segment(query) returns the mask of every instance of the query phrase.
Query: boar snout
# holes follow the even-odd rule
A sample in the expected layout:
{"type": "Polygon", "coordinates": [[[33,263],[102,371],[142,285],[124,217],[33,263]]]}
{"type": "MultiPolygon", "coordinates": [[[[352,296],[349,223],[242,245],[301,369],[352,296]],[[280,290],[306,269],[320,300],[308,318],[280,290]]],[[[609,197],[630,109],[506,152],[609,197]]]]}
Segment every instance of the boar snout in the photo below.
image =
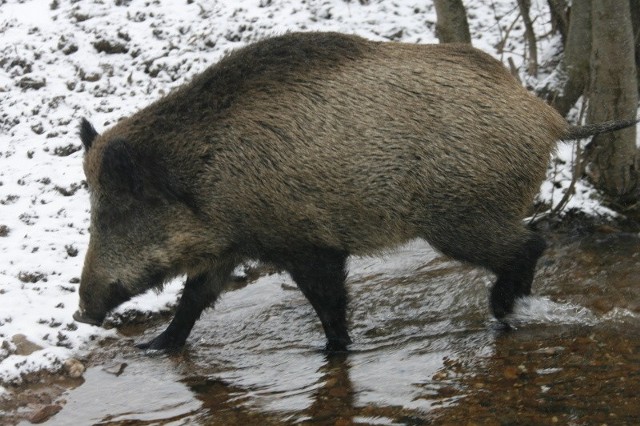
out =
{"type": "Polygon", "coordinates": [[[108,313],[123,303],[129,300],[132,296],[125,286],[119,280],[106,285],[99,281],[88,280],[81,283],[79,309],[74,313],[73,318],[77,321],[98,326],[101,325],[108,313]]]}

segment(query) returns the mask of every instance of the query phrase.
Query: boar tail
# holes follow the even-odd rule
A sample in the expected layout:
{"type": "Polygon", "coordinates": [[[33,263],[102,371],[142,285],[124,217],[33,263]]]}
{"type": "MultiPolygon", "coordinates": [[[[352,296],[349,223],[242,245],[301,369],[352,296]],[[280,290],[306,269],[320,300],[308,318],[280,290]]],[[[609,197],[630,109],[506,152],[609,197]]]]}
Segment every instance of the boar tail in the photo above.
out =
{"type": "Polygon", "coordinates": [[[575,140],[584,139],[588,137],[597,135],[602,133],[606,133],[630,127],[640,122],[640,119],[632,119],[630,120],[621,120],[609,121],[601,123],[578,126],[571,125],[567,127],[565,133],[561,136],[561,140],[567,141],[568,140],[575,140]]]}

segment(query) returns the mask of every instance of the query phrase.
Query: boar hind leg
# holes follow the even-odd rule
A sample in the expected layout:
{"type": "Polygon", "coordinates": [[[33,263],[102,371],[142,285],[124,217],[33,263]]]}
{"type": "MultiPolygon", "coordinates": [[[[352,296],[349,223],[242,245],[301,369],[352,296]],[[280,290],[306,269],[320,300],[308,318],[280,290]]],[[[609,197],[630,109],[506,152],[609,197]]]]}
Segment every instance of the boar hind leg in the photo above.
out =
{"type": "Polygon", "coordinates": [[[174,351],[183,347],[195,323],[205,309],[213,304],[223,289],[231,272],[232,268],[223,268],[219,270],[215,270],[188,278],[185,284],[184,289],[176,310],[174,317],[166,330],[150,341],[136,346],[142,349],[170,351],[174,351]]]}
{"type": "Polygon", "coordinates": [[[292,278],[309,301],[320,318],[327,340],[326,350],[331,352],[340,351],[346,351],[347,345],[351,343],[348,333],[346,317],[347,295],[345,286],[346,274],[346,265],[347,253],[330,249],[313,248],[290,257],[287,268],[292,278]]]}
{"type": "Polygon", "coordinates": [[[501,320],[507,315],[512,312],[515,301],[519,298],[530,294],[535,271],[536,264],[546,247],[546,243],[542,237],[536,234],[531,234],[529,238],[522,244],[515,257],[510,262],[494,271],[497,273],[497,279],[492,289],[490,298],[492,311],[494,315],[497,319],[501,320]]]}
{"type": "Polygon", "coordinates": [[[497,221],[489,217],[475,217],[476,221],[466,220],[466,227],[452,227],[451,223],[456,224],[465,223],[463,220],[452,220],[447,223],[440,222],[441,232],[430,234],[427,240],[442,252],[456,259],[487,268],[496,274],[497,278],[490,295],[490,303],[493,315],[500,320],[512,312],[515,301],[519,298],[530,294],[536,265],[546,246],[542,237],[524,227],[519,221],[511,224],[507,220],[497,221]]]}

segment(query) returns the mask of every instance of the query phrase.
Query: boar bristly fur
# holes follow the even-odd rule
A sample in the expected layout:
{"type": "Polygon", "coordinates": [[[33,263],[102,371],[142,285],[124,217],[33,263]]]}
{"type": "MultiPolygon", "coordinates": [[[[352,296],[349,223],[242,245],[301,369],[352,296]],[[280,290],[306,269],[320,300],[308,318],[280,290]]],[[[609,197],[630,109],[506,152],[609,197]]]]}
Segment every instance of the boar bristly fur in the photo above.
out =
{"type": "Polygon", "coordinates": [[[81,281],[78,320],[98,323],[119,303],[183,273],[188,277],[173,320],[163,333],[141,347],[156,349],[181,348],[202,311],[217,299],[235,266],[246,259],[259,259],[288,271],[319,316],[331,350],[344,350],[350,341],[347,329],[346,261],[350,254],[374,254],[415,238],[423,238],[441,252],[456,259],[489,269],[498,276],[490,297],[493,314],[501,320],[512,310],[515,299],[530,293],[536,263],[546,246],[542,238],[521,223],[543,179],[556,141],[583,133],[526,90],[494,58],[465,45],[420,45],[372,42],[358,37],[333,33],[293,33],[259,42],[233,52],[177,90],[99,135],[85,119],[81,124],[81,138],[86,149],[84,168],[91,194],[91,237],[81,281]]]}

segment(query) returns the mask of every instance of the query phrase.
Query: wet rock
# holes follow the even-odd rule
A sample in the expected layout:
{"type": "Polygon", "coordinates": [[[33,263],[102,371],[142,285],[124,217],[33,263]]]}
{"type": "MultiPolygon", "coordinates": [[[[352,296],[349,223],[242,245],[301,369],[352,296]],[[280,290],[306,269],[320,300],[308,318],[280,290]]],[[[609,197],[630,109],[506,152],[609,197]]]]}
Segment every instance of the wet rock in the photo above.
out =
{"type": "Polygon", "coordinates": [[[82,376],[86,369],[84,365],[78,360],[74,358],[69,358],[64,363],[64,368],[67,375],[72,378],[78,378],[82,376]]]}
{"type": "Polygon", "coordinates": [[[79,49],[77,44],[72,36],[68,36],[62,35],[59,40],[57,48],[62,51],[65,55],[69,55],[75,53],[79,49]]]}
{"type": "Polygon", "coordinates": [[[440,381],[447,380],[449,377],[448,373],[445,371],[438,371],[433,375],[432,380],[436,381],[440,381]]]}
{"type": "Polygon", "coordinates": [[[62,406],[54,404],[44,406],[36,411],[30,415],[28,419],[31,423],[35,424],[44,423],[61,410],[62,406]]]}
{"type": "Polygon", "coordinates": [[[565,349],[564,347],[558,346],[556,347],[544,347],[532,352],[534,354],[538,354],[547,355],[551,356],[556,355],[564,351],[565,349]]]}
{"type": "Polygon", "coordinates": [[[93,43],[94,48],[99,52],[103,52],[109,54],[116,54],[127,53],[129,49],[126,45],[117,41],[99,40],[93,43]]]}
{"type": "Polygon", "coordinates": [[[46,282],[46,275],[42,273],[38,272],[25,272],[23,271],[18,274],[18,279],[23,282],[26,283],[30,283],[34,284],[42,280],[46,282]]]}
{"type": "Polygon", "coordinates": [[[65,146],[59,146],[54,148],[53,155],[64,157],[68,156],[82,149],[82,146],[73,144],[69,144],[65,146]]]}
{"type": "Polygon", "coordinates": [[[77,183],[73,183],[67,188],[61,187],[57,185],[53,189],[57,191],[64,196],[73,196],[78,190],[84,186],[83,182],[79,184],[77,183]]]}
{"type": "Polygon", "coordinates": [[[42,124],[43,123],[39,123],[31,126],[31,130],[36,134],[40,135],[44,133],[44,128],[42,124]]]}
{"type": "Polygon", "coordinates": [[[527,373],[527,369],[523,364],[518,366],[509,366],[505,367],[502,374],[504,378],[510,380],[515,380],[524,377],[527,373]]]}
{"type": "Polygon", "coordinates": [[[14,353],[17,355],[26,356],[31,354],[39,350],[44,349],[41,346],[28,340],[24,334],[17,334],[12,337],[11,341],[12,341],[16,348],[14,353]]]}
{"type": "Polygon", "coordinates": [[[102,76],[102,73],[98,71],[92,70],[94,71],[86,71],[82,70],[79,72],[79,76],[82,81],[93,82],[99,81],[102,76]]]}
{"type": "Polygon", "coordinates": [[[46,80],[44,79],[37,79],[29,77],[23,77],[22,79],[18,81],[17,85],[21,88],[26,89],[32,89],[37,90],[45,86],[46,84],[46,80]]]}
{"type": "Polygon", "coordinates": [[[126,363],[120,363],[114,366],[106,367],[102,370],[106,372],[114,375],[117,377],[121,375],[124,371],[128,364],[126,363]]]}
{"type": "Polygon", "coordinates": [[[79,250],[72,245],[65,245],[65,249],[69,257],[75,257],[78,255],[79,251],[79,250]]]}
{"type": "Polygon", "coordinates": [[[0,361],[4,360],[8,356],[13,353],[13,349],[11,343],[10,345],[9,341],[3,339],[1,344],[0,345],[0,361]]]}
{"type": "Polygon", "coordinates": [[[519,371],[517,367],[513,366],[506,366],[503,372],[504,379],[505,378],[509,380],[515,380],[517,379],[519,375],[519,371]]]}
{"type": "Polygon", "coordinates": [[[90,15],[79,12],[74,12],[72,15],[73,18],[75,18],[76,22],[83,22],[91,18],[91,16],[90,15]]]}
{"type": "Polygon", "coordinates": [[[442,397],[447,398],[457,395],[459,393],[457,389],[455,387],[451,386],[445,386],[437,390],[438,396],[442,397]]]}

